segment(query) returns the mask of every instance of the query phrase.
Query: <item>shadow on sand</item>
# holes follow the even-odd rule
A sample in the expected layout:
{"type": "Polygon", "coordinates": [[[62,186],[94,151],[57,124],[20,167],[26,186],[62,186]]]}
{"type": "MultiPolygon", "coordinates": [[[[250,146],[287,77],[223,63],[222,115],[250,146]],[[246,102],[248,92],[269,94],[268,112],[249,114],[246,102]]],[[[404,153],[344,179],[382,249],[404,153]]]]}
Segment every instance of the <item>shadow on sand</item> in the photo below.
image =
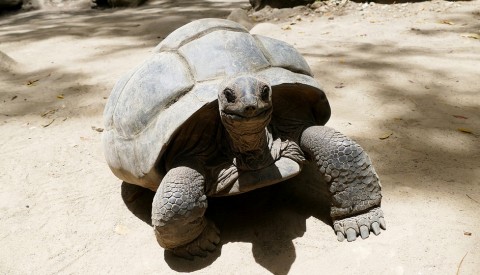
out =
{"type": "MultiPolygon", "coordinates": [[[[321,220],[325,223],[331,225],[329,214],[327,189],[325,184],[311,179],[319,179],[314,170],[311,166],[307,166],[302,174],[291,180],[269,187],[256,190],[252,192],[236,196],[216,198],[209,198],[209,205],[206,215],[217,225],[221,232],[221,242],[216,251],[205,258],[196,257],[193,261],[184,260],[173,255],[165,250],[165,260],[172,269],[179,272],[190,272],[201,269],[213,263],[222,254],[222,246],[231,242],[252,243],[252,252],[256,262],[274,274],[287,274],[296,258],[296,254],[293,239],[303,236],[306,231],[306,220],[312,216],[321,220]]],[[[136,216],[147,224],[151,225],[151,211],[154,192],[128,183],[123,182],[121,187],[123,200],[130,211],[136,216]]]]}

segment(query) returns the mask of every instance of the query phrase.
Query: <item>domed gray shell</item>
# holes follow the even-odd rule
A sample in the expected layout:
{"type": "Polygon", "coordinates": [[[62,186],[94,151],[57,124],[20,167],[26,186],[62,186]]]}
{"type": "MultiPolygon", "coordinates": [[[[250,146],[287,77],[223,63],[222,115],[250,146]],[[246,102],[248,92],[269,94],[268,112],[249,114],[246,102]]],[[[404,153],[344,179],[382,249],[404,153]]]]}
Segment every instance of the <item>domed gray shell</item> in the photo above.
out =
{"type": "Polygon", "coordinates": [[[234,22],[221,19],[202,19],[190,23],[174,31],[156,47],[150,59],[120,79],[113,89],[104,112],[105,130],[103,136],[104,151],[109,166],[116,176],[125,181],[155,190],[163,177],[154,167],[157,160],[161,157],[168,145],[172,134],[193,114],[205,105],[216,100],[220,83],[228,78],[243,74],[254,74],[268,81],[272,87],[287,83],[299,83],[321,89],[312,77],[309,66],[301,55],[291,46],[281,41],[259,35],[252,35],[242,26],[234,22]]]}

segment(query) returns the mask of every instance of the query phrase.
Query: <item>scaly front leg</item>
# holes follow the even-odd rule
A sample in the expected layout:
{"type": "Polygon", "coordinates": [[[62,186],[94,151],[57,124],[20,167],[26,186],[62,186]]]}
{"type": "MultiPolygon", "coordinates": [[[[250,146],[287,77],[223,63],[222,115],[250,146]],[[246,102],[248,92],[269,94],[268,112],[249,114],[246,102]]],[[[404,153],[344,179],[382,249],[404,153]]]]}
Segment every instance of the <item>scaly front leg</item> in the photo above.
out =
{"type": "Polygon", "coordinates": [[[178,166],[168,171],[155,195],[152,205],[152,222],[154,226],[154,230],[159,244],[166,249],[171,250],[175,255],[192,260],[194,256],[206,257],[209,251],[213,251],[220,241],[219,232],[213,223],[207,220],[204,216],[205,211],[207,207],[207,198],[204,193],[204,188],[205,180],[203,175],[197,170],[187,166],[178,166]]]}
{"type": "Polygon", "coordinates": [[[368,156],[358,144],[335,130],[324,126],[312,126],[303,131],[300,141],[301,146],[310,160],[316,163],[318,171],[322,174],[329,185],[329,190],[333,196],[330,214],[333,220],[334,228],[339,241],[343,241],[346,235],[347,241],[354,241],[359,234],[363,239],[368,237],[371,230],[377,236],[380,232],[380,228],[386,229],[383,213],[380,207],[381,201],[381,184],[368,156]]]}

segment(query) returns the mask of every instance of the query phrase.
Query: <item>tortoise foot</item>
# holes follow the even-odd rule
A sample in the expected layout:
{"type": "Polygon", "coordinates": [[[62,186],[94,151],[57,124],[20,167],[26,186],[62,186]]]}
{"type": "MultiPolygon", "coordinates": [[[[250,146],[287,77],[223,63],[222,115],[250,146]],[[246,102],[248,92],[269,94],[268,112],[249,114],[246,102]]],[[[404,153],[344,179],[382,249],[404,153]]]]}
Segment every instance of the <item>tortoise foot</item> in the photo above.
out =
{"type": "Polygon", "coordinates": [[[350,242],[356,240],[358,235],[363,239],[367,239],[372,231],[376,235],[381,234],[381,229],[386,230],[386,225],[383,212],[380,207],[375,207],[368,212],[354,216],[338,220],[334,220],[334,229],[337,236],[338,241],[342,241],[346,239],[350,242]]]}
{"type": "Polygon", "coordinates": [[[203,231],[196,239],[189,243],[172,249],[171,250],[176,256],[190,260],[193,260],[194,256],[205,257],[208,255],[208,252],[213,252],[217,247],[220,242],[220,232],[213,222],[207,221],[207,225],[203,231]]]}

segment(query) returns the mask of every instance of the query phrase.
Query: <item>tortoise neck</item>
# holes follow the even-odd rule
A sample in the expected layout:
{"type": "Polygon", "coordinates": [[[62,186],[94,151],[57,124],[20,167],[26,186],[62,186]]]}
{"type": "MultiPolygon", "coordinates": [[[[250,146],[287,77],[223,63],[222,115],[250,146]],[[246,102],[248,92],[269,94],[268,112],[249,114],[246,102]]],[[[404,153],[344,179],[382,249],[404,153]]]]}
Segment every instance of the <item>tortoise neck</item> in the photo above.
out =
{"type": "Polygon", "coordinates": [[[268,132],[266,127],[257,133],[246,133],[244,134],[231,132],[227,131],[228,138],[230,147],[233,152],[237,155],[246,154],[250,155],[254,152],[263,150],[268,149],[268,132]]]}
{"type": "Polygon", "coordinates": [[[272,144],[272,135],[268,128],[264,128],[261,132],[253,134],[250,133],[245,135],[233,135],[228,133],[230,137],[229,139],[230,147],[233,153],[234,159],[234,164],[239,170],[250,171],[265,168],[276,161],[272,158],[271,150],[272,144]]]}

